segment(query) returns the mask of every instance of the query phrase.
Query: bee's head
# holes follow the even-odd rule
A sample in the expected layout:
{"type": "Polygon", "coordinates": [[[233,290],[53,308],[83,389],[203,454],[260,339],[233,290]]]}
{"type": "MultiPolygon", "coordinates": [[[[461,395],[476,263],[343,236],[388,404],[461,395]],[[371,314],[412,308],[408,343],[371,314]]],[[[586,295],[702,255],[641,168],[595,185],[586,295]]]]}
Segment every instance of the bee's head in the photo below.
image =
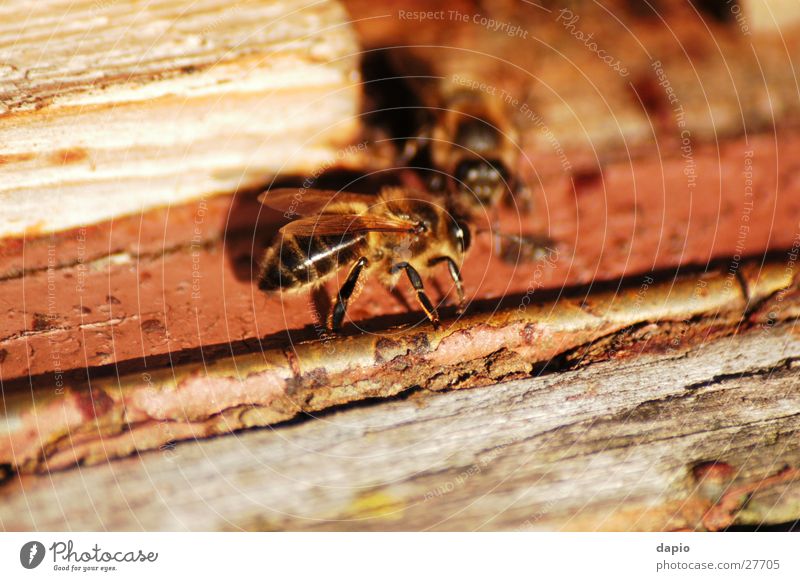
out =
{"type": "Polygon", "coordinates": [[[473,159],[464,159],[456,166],[454,175],[455,187],[463,198],[474,201],[476,200],[485,206],[492,206],[501,198],[507,187],[507,172],[502,163],[496,160],[473,159]]]}

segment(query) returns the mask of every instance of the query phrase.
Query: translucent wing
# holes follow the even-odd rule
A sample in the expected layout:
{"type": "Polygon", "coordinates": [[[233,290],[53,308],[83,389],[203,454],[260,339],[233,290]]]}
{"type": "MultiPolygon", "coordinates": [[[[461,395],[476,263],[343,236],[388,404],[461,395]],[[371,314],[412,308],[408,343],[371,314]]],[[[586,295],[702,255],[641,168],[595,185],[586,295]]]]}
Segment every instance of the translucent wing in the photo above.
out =
{"type": "Polygon", "coordinates": [[[377,196],[330,190],[321,190],[298,188],[282,188],[268,191],[261,194],[258,199],[262,204],[279,211],[290,217],[311,216],[326,212],[332,206],[339,206],[343,204],[355,204],[355,209],[365,209],[377,201],[377,196]]]}
{"type": "Polygon", "coordinates": [[[413,223],[395,218],[379,216],[343,214],[324,214],[317,216],[296,220],[279,229],[281,233],[304,237],[332,235],[356,234],[372,232],[412,233],[418,231],[418,225],[413,223]]]}

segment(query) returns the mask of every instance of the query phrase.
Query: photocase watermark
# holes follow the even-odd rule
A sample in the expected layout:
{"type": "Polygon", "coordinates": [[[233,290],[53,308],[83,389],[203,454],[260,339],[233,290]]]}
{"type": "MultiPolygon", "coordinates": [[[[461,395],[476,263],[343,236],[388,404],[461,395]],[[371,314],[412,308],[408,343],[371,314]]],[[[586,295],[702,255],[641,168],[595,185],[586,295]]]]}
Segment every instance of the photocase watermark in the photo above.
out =
{"type": "Polygon", "coordinates": [[[215,18],[200,30],[200,35],[204,38],[214,31],[227,20],[229,20],[236,14],[242,10],[241,2],[237,2],[232,4],[227,5],[224,11],[219,12],[215,18]]]}
{"type": "Polygon", "coordinates": [[[688,331],[692,326],[695,310],[694,306],[707,294],[708,281],[701,279],[696,282],[693,290],[687,303],[689,305],[688,314],[684,319],[680,321],[681,325],[680,329],[677,335],[670,341],[669,346],[672,349],[676,349],[681,346],[682,342],[688,331]]]}
{"type": "Polygon", "coordinates": [[[201,257],[204,241],[202,228],[208,208],[206,199],[202,198],[199,202],[195,213],[193,231],[190,244],[191,260],[191,296],[192,300],[201,300],[201,282],[202,278],[201,265],[201,257]]]}
{"type": "MultiPolygon", "coordinates": [[[[679,137],[679,146],[680,156],[683,161],[683,168],[682,172],[686,179],[686,188],[689,198],[694,195],[697,185],[698,175],[692,136],[686,117],[686,113],[677,93],[673,87],[661,61],[657,59],[651,63],[651,67],[656,75],[658,85],[663,89],[668,102],[672,108],[672,112],[679,137]]],[[[708,282],[701,278],[696,282],[693,290],[688,300],[689,312],[694,313],[694,307],[707,293],[708,282]]],[[[686,334],[692,325],[692,314],[680,321],[679,331],[669,344],[670,349],[676,349],[680,347],[686,334]]]]}
{"type": "Polygon", "coordinates": [[[691,196],[697,186],[697,168],[693,148],[692,135],[687,123],[684,109],[668,77],[660,60],[651,62],[651,67],[656,74],[658,83],[662,88],[672,109],[680,140],[679,145],[681,157],[684,161],[683,173],[687,180],[687,190],[691,196]]]}
{"type": "Polygon", "coordinates": [[[738,276],[743,254],[746,249],[746,242],[750,232],[750,220],[754,205],[753,174],[753,162],[754,152],[751,150],[746,150],[744,160],[744,169],[743,173],[745,180],[744,185],[743,200],[740,217],[740,222],[737,234],[737,240],[734,250],[734,254],[729,265],[728,271],[725,282],[726,291],[733,286],[735,280],[738,276]]]}
{"type": "Polygon", "coordinates": [[[44,545],[37,541],[30,541],[23,545],[20,551],[20,564],[26,569],[34,569],[40,565],[45,557],[46,551],[44,545]]]}
{"type": "Polygon", "coordinates": [[[88,270],[86,263],[86,252],[87,230],[84,226],[77,229],[77,241],[76,264],[75,268],[76,272],[76,291],[78,295],[82,295],[85,291],[85,287],[88,270]]]}
{"type": "Polygon", "coordinates": [[[120,0],[97,0],[91,5],[90,12],[92,13],[101,12],[109,9],[119,3],[120,0]]]}
{"type": "Polygon", "coordinates": [[[75,573],[104,572],[111,572],[121,570],[120,564],[136,564],[155,563],[159,557],[159,553],[140,549],[130,550],[106,550],[96,543],[92,546],[87,548],[77,548],[72,540],[53,542],[47,550],[42,542],[36,541],[27,542],[20,549],[20,564],[26,569],[33,569],[43,564],[45,558],[49,554],[52,559],[52,567],[54,571],[75,573]]]}
{"type": "MultiPolygon", "coordinates": [[[[457,10],[406,10],[402,9],[397,11],[397,17],[401,20],[421,22],[443,22],[470,23],[481,27],[495,33],[500,33],[512,38],[528,40],[530,35],[529,31],[518,24],[488,16],[479,12],[473,13],[468,13],[457,10]]],[[[622,77],[628,77],[630,72],[626,65],[618,58],[613,55],[596,40],[594,32],[586,32],[576,27],[582,18],[567,7],[556,13],[556,22],[562,25],[569,34],[580,42],[603,62],[622,77]]]]}
{"type": "Polygon", "coordinates": [[[740,4],[739,0],[725,0],[728,7],[742,34],[746,36],[751,36],[752,32],[746,15],[740,4]]]}
{"type": "Polygon", "coordinates": [[[480,13],[467,13],[456,10],[443,10],[421,11],[398,10],[398,18],[401,20],[408,20],[420,22],[429,21],[445,21],[475,24],[493,32],[505,34],[506,36],[524,39],[528,39],[529,32],[519,25],[509,22],[493,18],[480,13]]]}
{"type": "MultiPolygon", "coordinates": [[[[370,141],[363,141],[356,144],[352,144],[338,150],[335,156],[319,166],[313,173],[305,178],[301,186],[293,195],[287,208],[275,208],[283,211],[283,217],[288,220],[294,220],[300,218],[299,208],[308,192],[314,188],[321,175],[348,157],[367,150],[370,141]]],[[[328,317],[320,313],[313,301],[311,306],[312,322],[316,336],[322,343],[328,354],[332,354],[336,351],[333,340],[334,336],[328,329],[327,321],[328,317]]],[[[356,297],[363,281],[359,281],[357,287],[352,296],[356,297]]],[[[336,201],[334,196],[330,202],[336,201]]],[[[268,196],[266,204],[269,205],[268,196]]]]}
{"type": "Polygon", "coordinates": [[[445,482],[427,491],[423,497],[423,502],[444,496],[452,492],[456,489],[466,484],[470,479],[484,471],[487,467],[499,457],[504,449],[522,440],[525,436],[520,433],[515,433],[510,437],[505,439],[486,453],[476,462],[463,469],[456,477],[445,482]]]}
{"type": "Polygon", "coordinates": [[[557,14],[556,21],[562,25],[570,35],[582,43],[587,49],[593,53],[603,62],[622,77],[627,77],[630,73],[626,66],[617,58],[612,55],[595,40],[593,32],[587,33],[576,27],[581,18],[571,10],[567,8],[563,8],[557,14]]]}
{"type": "MultiPolygon", "coordinates": [[[[787,294],[795,290],[794,284],[791,284],[777,292],[774,298],[773,305],[767,315],[766,320],[761,324],[762,333],[766,333],[770,332],[776,323],[783,308],[782,304],[784,299],[787,294]]],[[[791,247],[787,253],[787,259],[784,271],[790,281],[794,281],[797,277],[797,265],[800,254],[800,232],[796,233],[791,247]]]]}
{"type": "MultiPolygon", "coordinates": [[[[624,350],[628,349],[633,342],[636,327],[632,326],[628,326],[613,337],[609,346],[605,353],[608,359],[613,359],[624,350]]],[[[637,291],[631,310],[634,315],[638,315],[641,311],[648,293],[655,280],[651,274],[645,274],[637,291]]]]}
{"type": "Polygon", "coordinates": [[[514,529],[515,532],[522,532],[530,530],[534,527],[535,524],[547,515],[555,504],[555,501],[548,501],[543,505],[533,514],[514,529]]]}
{"type": "Polygon", "coordinates": [[[47,283],[47,312],[43,317],[38,313],[34,313],[33,320],[34,331],[43,331],[48,333],[48,342],[52,364],[52,370],[56,395],[64,395],[64,383],[60,344],[56,339],[56,334],[51,330],[58,325],[58,309],[56,293],[57,287],[56,273],[57,267],[57,243],[55,234],[51,234],[48,244],[46,277],[47,283]]]}
{"type": "Polygon", "coordinates": [[[52,544],[49,549],[52,555],[55,571],[88,572],[107,572],[117,570],[117,564],[126,563],[154,563],[159,557],[159,553],[150,551],[146,552],[141,549],[126,551],[106,551],[96,543],[86,550],[75,550],[75,546],[72,540],[64,542],[59,541],[52,544]]]}
{"type": "MultiPolygon", "coordinates": [[[[311,312],[314,330],[318,340],[320,340],[328,355],[333,355],[336,351],[335,344],[333,340],[335,337],[329,330],[326,322],[327,318],[322,316],[317,307],[312,304],[311,312]]],[[[363,285],[363,282],[359,281],[357,284],[363,285]]],[[[354,291],[354,295],[358,292],[358,288],[354,291]]]]}

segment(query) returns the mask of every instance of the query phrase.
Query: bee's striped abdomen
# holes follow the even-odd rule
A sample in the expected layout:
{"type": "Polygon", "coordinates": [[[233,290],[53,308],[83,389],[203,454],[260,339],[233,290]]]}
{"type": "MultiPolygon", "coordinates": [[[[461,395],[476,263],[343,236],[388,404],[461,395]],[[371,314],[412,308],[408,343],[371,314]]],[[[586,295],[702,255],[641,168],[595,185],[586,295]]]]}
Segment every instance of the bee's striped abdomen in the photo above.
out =
{"type": "Polygon", "coordinates": [[[259,279],[259,288],[265,291],[298,288],[316,283],[346,265],[353,263],[362,254],[366,247],[366,236],[362,234],[348,235],[339,235],[306,237],[284,236],[273,244],[265,254],[259,279]]]}

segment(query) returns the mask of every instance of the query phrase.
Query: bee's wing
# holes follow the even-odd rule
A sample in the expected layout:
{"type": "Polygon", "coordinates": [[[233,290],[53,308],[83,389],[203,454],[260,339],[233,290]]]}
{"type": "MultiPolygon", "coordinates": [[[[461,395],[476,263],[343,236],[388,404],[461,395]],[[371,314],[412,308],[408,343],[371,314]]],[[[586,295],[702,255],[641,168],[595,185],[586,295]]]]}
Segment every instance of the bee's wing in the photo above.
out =
{"type": "Polygon", "coordinates": [[[281,233],[304,237],[317,236],[353,234],[373,232],[411,233],[417,231],[417,225],[413,223],[394,218],[379,216],[343,214],[324,214],[317,216],[296,220],[279,229],[281,233]]]}
{"type": "Polygon", "coordinates": [[[296,188],[282,188],[268,191],[261,194],[258,199],[263,204],[290,216],[312,216],[325,212],[331,205],[350,204],[357,204],[356,208],[366,208],[377,200],[376,196],[331,190],[323,190],[296,188]]]}

